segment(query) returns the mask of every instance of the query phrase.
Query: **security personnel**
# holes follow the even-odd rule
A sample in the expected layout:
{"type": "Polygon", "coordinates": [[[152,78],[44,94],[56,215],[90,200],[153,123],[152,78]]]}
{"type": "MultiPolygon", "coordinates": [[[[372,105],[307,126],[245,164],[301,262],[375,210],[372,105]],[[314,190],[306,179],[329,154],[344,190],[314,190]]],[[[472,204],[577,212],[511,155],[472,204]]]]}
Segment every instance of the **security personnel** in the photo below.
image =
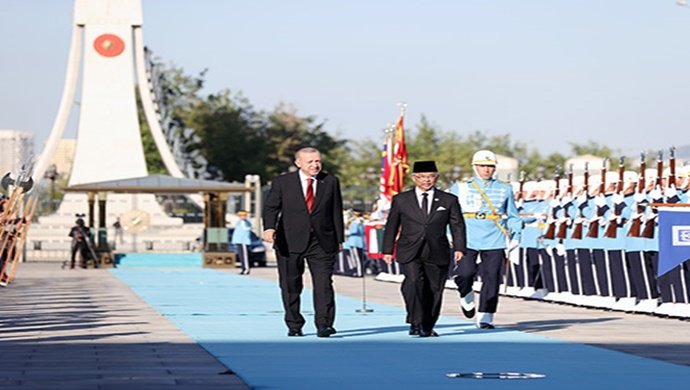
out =
{"type": "Polygon", "coordinates": [[[364,275],[365,257],[364,253],[365,245],[365,234],[362,214],[361,210],[353,210],[353,216],[347,225],[346,238],[344,243],[344,247],[348,252],[348,258],[349,268],[355,271],[353,276],[359,277],[364,275]]]}
{"type": "Polygon", "coordinates": [[[482,283],[480,303],[477,314],[477,326],[482,329],[494,329],[493,316],[497,309],[499,285],[500,287],[508,240],[512,249],[517,246],[522,225],[515,203],[512,185],[493,179],[497,163],[496,155],[490,150],[480,150],[473,155],[472,163],[476,176],[464,182],[454,184],[450,191],[458,196],[467,227],[467,251],[465,257],[459,262],[454,279],[459,291],[462,311],[467,318],[475,317],[474,293],[472,287],[476,276],[480,275],[482,283]]]}
{"type": "MultiPolygon", "coordinates": [[[[68,236],[72,238],[71,248],[70,269],[74,269],[75,267],[76,255],[78,251],[81,255],[82,261],[80,265],[82,269],[87,267],[87,260],[90,256],[89,245],[89,241],[91,238],[91,233],[89,229],[85,227],[85,223],[82,218],[78,218],[75,223],[75,225],[70,230],[68,236]]],[[[94,258],[94,264],[97,269],[98,265],[94,258]]]]}
{"type": "Polygon", "coordinates": [[[231,241],[232,244],[236,245],[242,268],[241,275],[248,275],[250,272],[249,249],[252,241],[251,238],[252,227],[251,222],[247,219],[248,213],[242,210],[237,212],[239,219],[234,229],[231,241]]]}

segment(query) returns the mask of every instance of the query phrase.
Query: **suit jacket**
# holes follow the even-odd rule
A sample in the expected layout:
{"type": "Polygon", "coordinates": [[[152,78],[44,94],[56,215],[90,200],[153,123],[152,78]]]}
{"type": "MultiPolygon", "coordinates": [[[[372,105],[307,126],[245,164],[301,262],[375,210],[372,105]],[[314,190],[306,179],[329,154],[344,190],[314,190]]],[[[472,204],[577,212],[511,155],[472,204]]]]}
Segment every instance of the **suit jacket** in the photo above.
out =
{"type": "Polygon", "coordinates": [[[391,255],[397,236],[396,261],[404,264],[412,261],[417,257],[422,246],[426,241],[430,251],[430,261],[440,265],[448,264],[450,260],[450,245],[446,233],[449,226],[453,242],[454,251],[466,252],[466,240],[465,225],[458,199],[455,195],[435,189],[430,214],[425,217],[417,199],[414,189],[395,195],[385,227],[382,253],[391,255]]]}
{"type": "Polygon", "coordinates": [[[273,181],[265,200],[263,215],[264,229],[276,229],[276,247],[280,255],[288,257],[290,253],[301,253],[306,250],[311,232],[315,234],[322,249],[329,254],[336,254],[339,250],[339,244],[344,241],[344,227],[342,205],[342,200],[339,181],[335,176],[321,172],[316,176],[317,184],[312,213],[308,213],[298,171],[278,176],[273,181]]]}

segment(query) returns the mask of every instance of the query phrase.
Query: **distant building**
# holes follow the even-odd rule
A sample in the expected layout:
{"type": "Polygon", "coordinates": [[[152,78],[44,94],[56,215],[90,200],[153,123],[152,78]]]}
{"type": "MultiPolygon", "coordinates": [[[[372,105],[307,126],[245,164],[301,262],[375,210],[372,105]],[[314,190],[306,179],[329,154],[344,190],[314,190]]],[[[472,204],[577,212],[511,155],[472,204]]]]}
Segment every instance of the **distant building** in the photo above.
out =
{"type": "Polygon", "coordinates": [[[19,171],[22,163],[32,163],[34,150],[34,132],[11,130],[0,130],[0,177],[10,171],[14,178],[19,171]]]}
{"type": "Polygon", "coordinates": [[[496,171],[496,177],[500,180],[509,180],[514,181],[518,179],[518,167],[519,163],[517,159],[503,155],[497,154],[496,156],[498,165],[496,171]]]}

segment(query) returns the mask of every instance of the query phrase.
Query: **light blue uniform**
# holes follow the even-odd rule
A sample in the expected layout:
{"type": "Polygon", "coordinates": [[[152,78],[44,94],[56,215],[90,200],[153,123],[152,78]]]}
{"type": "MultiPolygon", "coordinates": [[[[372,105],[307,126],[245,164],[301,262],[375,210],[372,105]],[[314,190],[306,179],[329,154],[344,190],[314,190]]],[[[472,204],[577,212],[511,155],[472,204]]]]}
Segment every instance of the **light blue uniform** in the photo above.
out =
{"type": "Polygon", "coordinates": [[[246,219],[240,219],[236,225],[230,243],[238,245],[238,254],[240,258],[242,269],[242,273],[245,274],[249,272],[250,265],[248,249],[252,242],[251,237],[251,223],[246,219]]]}
{"type": "Polygon", "coordinates": [[[240,219],[237,223],[234,230],[231,240],[231,244],[236,244],[251,245],[251,230],[252,226],[250,221],[246,219],[240,219]]]}
{"type": "Polygon", "coordinates": [[[347,268],[344,263],[340,268],[342,273],[351,276],[362,277],[365,264],[365,257],[364,253],[365,245],[365,231],[362,218],[358,217],[350,222],[350,223],[347,229],[345,243],[344,241],[343,247],[346,251],[340,252],[343,256],[347,252],[347,268]]]}
{"type": "Polygon", "coordinates": [[[467,248],[478,250],[506,249],[506,236],[496,225],[495,221],[502,225],[511,237],[510,238],[520,240],[522,222],[515,204],[512,185],[493,179],[485,180],[475,177],[461,183],[455,183],[449,191],[458,197],[463,213],[473,213],[490,216],[493,212],[472,182],[476,183],[479,188],[486,194],[498,215],[507,217],[498,220],[471,218],[465,218],[467,241],[467,248]]]}
{"type": "Polygon", "coordinates": [[[347,238],[344,244],[344,248],[348,249],[355,248],[365,249],[364,226],[362,220],[359,218],[357,218],[351,222],[346,234],[347,238]]]}

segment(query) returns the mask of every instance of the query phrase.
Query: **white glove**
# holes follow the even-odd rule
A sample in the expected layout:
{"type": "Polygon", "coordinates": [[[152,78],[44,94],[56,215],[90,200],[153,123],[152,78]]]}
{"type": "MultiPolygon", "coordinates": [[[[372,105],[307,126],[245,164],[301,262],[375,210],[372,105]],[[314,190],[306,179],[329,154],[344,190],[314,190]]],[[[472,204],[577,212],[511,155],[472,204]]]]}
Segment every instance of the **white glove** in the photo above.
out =
{"type": "Polygon", "coordinates": [[[583,193],[579,196],[578,196],[576,200],[578,204],[579,205],[586,204],[588,200],[587,195],[583,193]]]}
{"type": "Polygon", "coordinates": [[[511,239],[508,244],[507,247],[507,249],[509,253],[515,249],[519,247],[519,241],[515,239],[511,239]]]}
{"type": "Polygon", "coordinates": [[[656,200],[663,199],[663,197],[660,186],[656,186],[649,194],[651,199],[656,200]]]}
{"type": "Polygon", "coordinates": [[[646,201],[646,196],[644,193],[636,192],[633,196],[633,200],[637,203],[641,203],[645,201],[646,201]]]}
{"type": "Polygon", "coordinates": [[[600,194],[596,196],[594,200],[594,204],[598,207],[602,207],[606,206],[606,199],[604,195],[602,194],[600,194]]]}
{"type": "Polygon", "coordinates": [[[608,220],[611,221],[616,221],[620,218],[613,213],[609,215],[608,220]]]}
{"type": "Polygon", "coordinates": [[[561,203],[558,199],[554,198],[549,202],[549,206],[553,209],[558,207],[562,204],[561,203]]]}
{"type": "Polygon", "coordinates": [[[665,195],[667,199],[670,199],[674,197],[678,194],[676,189],[674,185],[667,187],[664,192],[665,195]]]}
{"type": "Polygon", "coordinates": [[[572,202],[572,197],[570,194],[566,194],[561,197],[561,203],[564,207],[565,206],[572,202]]]}
{"type": "Polygon", "coordinates": [[[631,216],[631,218],[632,220],[640,218],[645,214],[641,213],[634,212],[631,216]]]}
{"type": "Polygon", "coordinates": [[[521,209],[523,207],[524,201],[523,199],[520,199],[515,202],[516,206],[517,209],[521,209]]]}
{"type": "Polygon", "coordinates": [[[560,244],[557,244],[555,248],[556,252],[559,256],[565,256],[566,252],[565,246],[564,245],[559,243],[560,244]]]}
{"type": "Polygon", "coordinates": [[[611,200],[612,204],[617,205],[624,203],[624,197],[622,194],[618,193],[614,193],[612,196],[611,200]]]}

